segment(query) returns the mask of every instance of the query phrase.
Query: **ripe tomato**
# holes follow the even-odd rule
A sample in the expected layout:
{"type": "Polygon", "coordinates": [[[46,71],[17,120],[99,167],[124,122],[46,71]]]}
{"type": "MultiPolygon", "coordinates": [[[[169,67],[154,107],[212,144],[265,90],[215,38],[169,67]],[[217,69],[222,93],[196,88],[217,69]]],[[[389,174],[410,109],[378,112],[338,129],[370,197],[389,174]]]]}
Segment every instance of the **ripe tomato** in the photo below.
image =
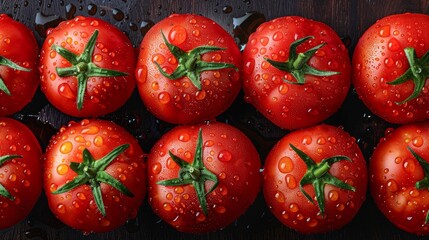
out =
{"type": "Polygon", "coordinates": [[[50,209],[61,221],[73,228],[87,232],[103,232],[112,230],[125,223],[128,219],[136,217],[138,209],[142,202],[146,191],[146,169],[143,161],[144,155],[136,139],[122,128],[111,122],[102,120],[83,120],[79,123],[71,122],[67,127],[61,128],[60,132],[52,138],[47,150],[44,165],[45,170],[44,177],[44,186],[50,209]]]}
{"type": "Polygon", "coordinates": [[[77,117],[97,117],[114,111],[123,105],[130,96],[135,86],[135,80],[133,75],[135,66],[134,50],[130,41],[121,31],[114,26],[100,19],[79,16],[71,20],[61,22],[57,28],[47,30],[47,36],[42,48],[40,62],[41,88],[51,104],[66,114],[77,117]]]}
{"type": "Polygon", "coordinates": [[[4,14],[0,14],[0,116],[4,116],[11,115],[17,112],[30,102],[34,95],[39,83],[39,77],[37,69],[39,52],[37,43],[33,34],[29,28],[4,14]]]}
{"type": "Polygon", "coordinates": [[[353,57],[353,83],[359,96],[368,108],[374,113],[387,121],[400,124],[423,120],[429,118],[429,94],[426,80],[429,76],[429,71],[427,67],[429,60],[429,35],[424,33],[429,29],[429,16],[425,14],[412,14],[408,13],[388,16],[379,20],[362,35],[355,49],[353,57]]]}
{"type": "Polygon", "coordinates": [[[327,125],[320,125],[295,131],[282,138],[274,147],[269,154],[266,160],[263,173],[264,179],[263,190],[266,202],[274,215],[284,224],[302,233],[320,233],[339,229],[351,221],[357,213],[365,199],[367,186],[367,170],[365,160],[354,138],[340,128],[327,125]]]}
{"type": "Polygon", "coordinates": [[[226,110],[235,99],[241,87],[240,71],[241,63],[241,54],[233,38],[220,26],[212,20],[198,15],[188,14],[181,15],[174,14],[154,25],[145,36],[141,43],[136,72],[137,84],[142,100],[150,112],[160,119],[171,123],[180,124],[196,123],[205,120],[210,120],[226,110]]]}
{"type": "Polygon", "coordinates": [[[282,128],[289,129],[295,129],[309,126],[321,122],[336,112],[343,102],[349,90],[351,78],[351,67],[347,49],[333,29],[323,23],[296,16],[289,16],[275,19],[260,25],[255,32],[251,35],[243,53],[243,72],[245,99],[267,118],[272,122],[282,128]]]}
{"type": "Polygon", "coordinates": [[[148,157],[149,195],[149,202],[153,210],[166,222],[179,231],[197,233],[215,231],[230,224],[246,211],[255,199],[260,189],[261,182],[260,173],[260,161],[258,153],[252,143],[243,133],[231,126],[221,123],[211,123],[207,125],[179,126],[167,133],[155,144],[148,157]]]}
{"type": "Polygon", "coordinates": [[[406,124],[394,130],[387,131],[386,137],[381,139],[374,152],[370,160],[370,185],[371,193],[378,207],[385,216],[397,227],[414,234],[425,235],[429,235],[429,226],[428,222],[429,212],[429,193],[428,189],[429,167],[429,154],[427,150],[429,146],[429,122],[425,122],[406,124]]]}
{"type": "Polygon", "coordinates": [[[31,131],[23,124],[13,119],[0,117],[0,229],[4,229],[13,226],[25,218],[33,208],[37,201],[42,189],[42,171],[40,159],[42,152],[38,141],[31,131]]]}

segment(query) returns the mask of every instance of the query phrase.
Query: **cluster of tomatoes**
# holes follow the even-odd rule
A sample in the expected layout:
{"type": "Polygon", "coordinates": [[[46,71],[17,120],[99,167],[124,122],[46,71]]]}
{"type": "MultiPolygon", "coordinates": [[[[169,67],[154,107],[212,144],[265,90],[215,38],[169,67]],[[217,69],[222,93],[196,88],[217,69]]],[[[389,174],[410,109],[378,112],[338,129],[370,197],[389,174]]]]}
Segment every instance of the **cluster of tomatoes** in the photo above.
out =
{"type": "Polygon", "coordinates": [[[322,23],[297,16],[282,17],[262,24],[250,37],[242,54],[231,36],[211,19],[191,14],[174,14],[154,25],[143,39],[137,57],[129,40],[120,30],[103,20],[89,17],[77,17],[49,30],[40,53],[34,37],[29,29],[5,15],[0,15],[0,116],[9,116],[19,111],[30,101],[40,83],[41,89],[50,103],[65,114],[79,118],[92,118],[70,123],[53,136],[43,155],[38,141],[26,126],[12,118],[0,117],[0,228],[7,228],[22,220],[30,211],[44,188],[50,208],[56,217],[71,227],[86,232],[105,232],[116,228],[135,216],[146,195],[154,212],[179,231],[199,233],[218,230],[232,223],[253,203],[261,187],[270,210],[282,223],[300,232],[317,233],[339,229],[354,218],[365,199],[369,179],[372,194],[382,212],[398,227],[417,234],[429,234],[429,160],[429,123],[422,121],[429,118],[429,91],[425,84],[429,73],[429,36],[424,31],[429,23],[429,16],[421,14],[402,14],[385,17],[369,28],[361,38],[350,61],[348,51],[334,30],[322,23]],[[349,91],[352,81],[357,93],[370,110],[388,122],[407,125],[388,132],[374,151],[368,172],[366,162],[354,138],[340,127],[319,124],[338,111],[349,91]],[[230,125],[213,120],[234,102],[242,88],[246,100],[275,125],[291,131],[274,146],[265,160],[262,173],[258,151],[246,135],[230,125]],[[115,123],[95,118],[115,111],[127,101],[136,85],[144,106],[158,119],[177,125],[158,140],[146,155],[133,136],[115,123]]]}

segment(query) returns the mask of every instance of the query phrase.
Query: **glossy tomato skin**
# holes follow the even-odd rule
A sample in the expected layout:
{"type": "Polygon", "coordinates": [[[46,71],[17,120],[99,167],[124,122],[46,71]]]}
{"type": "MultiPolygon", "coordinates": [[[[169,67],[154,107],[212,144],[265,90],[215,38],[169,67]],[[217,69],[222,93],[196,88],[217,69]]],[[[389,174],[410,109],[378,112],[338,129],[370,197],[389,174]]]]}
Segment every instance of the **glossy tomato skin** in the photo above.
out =
{"type": "MultiPolygon", "coordinates": [[[[319,125],[312,127],[294,131],[282,138],[273,148],[266,159],[263,174],[264,178],[263,191],[266,202],[274,216],[285,225],[302,233],[321,233],[339,229],[351,221],[357,213],[365,199],[367,187],[367,170],[365,160],[354,138],[340,128],[327,125],[319,125]],[[303,160],[291,149],[290,144],[305,152],[317,163],[323,159],[337,155],[341,155],[349,157],[351,161],[344,160],[333,164],[327,173],[354,187],[356,191],[345,190],[328,184],[324,186],[325,209],[324,218],[320,213],[319,206],[315,200],[314,204],[309,201],[300,190],[300,182],[307,170],[303,160]]],[[[314,188],[311,184],[303,186],[305,190],[313,199],[315,195],[314,188]]]]}
{"type": "Polygon", "coordinates": [[[190,124],[212,119],[223,112],[232,104],[241,88],[241,54],[233,38],[219,25],[212,20],[199,15],[187,14],[173,14],[154,25],[146,34],[141,43],[136,71],[137,85],[142,100],[150,112],[158,118],[167,122],[178,124],[190,124]],[[185,51],[189,51],[197,47],[207,45],[220,47],[225,50],[206,53],[202,55],[202,60],[208,62],[222,62],[234,64],[238,69],[228,68],[218,70],[202,71],[201,76],[202,89],[198,90],[187,77],[171,80],[163,76],[154,62],[156,61],[167,73],[172,73],[177,67],[178,61],[165,45],[161,32],[165,35],[169,42],[185,51]]]}
{"type": "Polygon", "coordinates": [[[412,81],[408,81],[402,84],[396,85],[387,84],[403,74],[410,67],[404,51],[405,47],[411,47],[415,49],[417,57],[422,57],[429,49],[429,36],[425,33],[429,27],[429,16],[425,14],[406,13],[406,14],[391,15],[381,19],[368,28],[359,40],[354,51],[352,63],[353,67],[353,84],[360,98],[371,111],[388,122],[401,124],[424,120],[429,117],[429,95],[427,89],[428,85],[427,81],[423,90],[418,97],[404,104],[395,104],[404,100],[413,93],[414,85],[412,81]]]}
{"type": "MultiPolygon", "coordinates": [[[[259,155],[250,140],[240,131],[229,125],[221,123],[211,123],[207,125],[179,126],[167,133],[155,144],[148,157],[149,202],[154,212],[166,222],[179,231],[195,233],[211,232],[226,227],[238,218],[252,204],[260,190],[261,183],[259,155]],[[197,198],[193,185],[179,186],[163,186],[156,183],[159,181],[178,177],[179,166],[171,159],[168,153],[170,151],[186,161],[192,162],[194,156],[199,128],[202,128],[203,150],[203,161],[206,168],[217,176],[219,183],[215,190],[206,196],[207,202],[208,214],[204,215],[197,198]]],[[[207,191],[214,183],[210,181],[205,181],[205,187],[207,191]]]]}
{"type": "Polygon", "coordinates": [[[51,104],[64,113],[77,117],[95,117],[104,115],[112,112],[116,110],[124,104],[130,96],[135,86],[134,70],[135,68],[135,53],[131,43],[124,33],[109,23],[97,18],[79,16],[73,19],[62,22],[55,28],[48,30],[46,39],[42,47],[40,58],[41,89],[51,104]],[[97,29],[99,32],[92,57],[92,61],[99,67],[119,71],[127,74],[127,76],[109,77],[89,77],[82,110],[78,110],[76,102],[77,90],[77,79],[75,76],[63,77],[59,77],[55,68],[63,68],[71,66],[70,62],[65,59],[52,48],[53,45],[59,45],[76,54],[81,54],[88,42],[89,39],[97,29]]]}
{"type": "Polygon", "coordinates": [[[243,52],[243,87],[245,94],[245,100],[251,104],[269,120],[280,127],[291,130],[311,126],[324,120],[336,112],[343,102],[348,92],[351,81],[351,67],[348,52],[341,40],[333,29],[323,23],[296,16],[283,17],[261,24],[255,32],[251,35],[243,52]],[[289,59],[289,49],[292,42],[308,36],[315,36],[297,47],[297,53],[303,52],[322,43],[327,43],[313,55],[307,64],[319,70],[340,72],[340,74],[324,77],[305,75],[305,84],[301,85],[289,83],[283,80],[295,81],[291,74],[286,71],[279,70],[266,61],[266,58],[282,62],[289,59]]]}
{"type": "Polygon", "coordinates": [[[21,23],[14,20],[5,14],[0,14],[0,36],[3,36],[0,40],[0,55],[12,61],[22,67],[29,69],[29,72],[17,70],[1,65],[0,66],[0,76],[10,92],[10,96],[0,90],[0,116],[9,116],[19,111],[30,102],[33,97],[40,82],[38,70],[37,71],[39,48],[35,38],[30,29],[21,23]]]}
{"type": "Polygon", "coordinates": [[[57,218],[69,226],[87,233],[94,232],[106,232],[114,229],[122,225],[129,219],[135,218],[139,207],[142,203],[146,192],[146,166],[143,160],[144,154],[135,138],[115,123],[103,120],[85,120],[77,123],[72,122],[66,127],[61,128],[58,134],[52,138],[45,154],[44,169],[44,187],[50,208],[57,218]],[[106,172],[118,180],[133,193],[135,197],[128,197],[109,185],[101,182],[101,188],[104,204],[106,208],[106,217],[102,216],[96,205],[89,185],[83,185],[63,194],[53,194],[53,192],[78,175],[69,167],[70,162],[82,162],[82,153],[84,148],[88,149],[92,156],[97,160],[113,150],[116,147],[123,144],[131,144],[128,149],[107,166],[106,172]]]}
{"type": "Polygon", "coordinates": [[[0,168],[0,182],[6,189],[14,197],[13,201],[0,195],[0,229],[4,229],[13,226],[22,220],[28,215],[35,205],[42,190],[42,170],[40,158],[42,154],[42,151],[38,141],[31,131],[22,123],[10,118],[0,117],[0,157],[8,155],[18,155],[22,158],[17,158],[6,161],[0,168]]]}
{"type": "Polygon", "coordinates": [[[424,159],[429,161],[429,156],[427,149],[429,146],[429,123],[426,121],[419,123],[413,123],[404,125],[394,130],[392,129],[388,130],[386,136],[380,140],[370,160],[370,188],[372,196],[378,207],[385,216],[397,227],[408,232],[420,235],[429,235],[429,225],[425,223],[425,218],[429,207],[429,193],[428,189],[417,190],[415,183],[423,179],[424,175],[423,169],[417,160],[407,148],[408,146],[424,159]]]}

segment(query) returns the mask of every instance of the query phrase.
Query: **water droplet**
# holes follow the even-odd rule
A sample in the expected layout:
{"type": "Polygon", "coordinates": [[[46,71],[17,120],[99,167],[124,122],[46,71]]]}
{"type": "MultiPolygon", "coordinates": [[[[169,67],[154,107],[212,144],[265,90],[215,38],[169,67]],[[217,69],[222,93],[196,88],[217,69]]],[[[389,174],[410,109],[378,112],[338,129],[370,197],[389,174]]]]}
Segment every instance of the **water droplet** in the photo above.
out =
{"type": "Polygon", "coordinates": [[[297,182],[295,177],[291,174],[287,174],[285,178],[286,184],[287,185],[289,189],[293,189],[297,187],[297,182]]]}
{"type": "Polygon", "coordinates": [[[17,178],[16,174],[12,174],[14,173],[10,174],[8,179],[10,180],[8,181],[14,182],[18,179],[17,178]]]}
{"type": "Polygon", "coordinates": [[[413,190],[410,190],[409,195],[413,197],[418,197],[420,194],[419,190],[415,189],[411,189],[413,190]]]}
{"type": "Polygon", "coordinates": [[[82,134],[86,134],[93,135],[98,133],[99,132],[99,128],[96,126],[91,126],[82,130],[81,131],[82,134]]]}
{"type": "Polygon", "coordinates": [[[319,137],[317,140],[317,144],[322,145],[326,144],[326,139],[323,137],[319,137]]]}
{"type": "Polygon", "coordinates": [[[402,49],[401,44],[398,40],[399,39],[393,38],[391,38],[387,44],[387,47],[390,51],[395,52],[401,49],[402,49]]]}
{"type": "Polygon", "coordinates": [[[338,191],[334,190],[331,190],[328,195],[328,198],[332,201],[337,201],[339,197],[339,195],[338,191]]]}
{"type": "Polygon", "coordinates": [[[256,12],[247,12],[246,14],[240,17],[234,18],[233,19],[233,28],[234,38],[238,39],[239,43],[239,44],[243,44],[247,43],[249,36],[255,31],[258,26],[264,22],[265,22],[265,17],[263,14],[256,12]]]}
{"type": "Polygon", "coordinates": [[[297,204],[295,203],[291,203],[289,206],[289,210],[294,213],[295,213],[299,211],[299,208],[297,204]]]}
{"type": "Polygon", "coordinates": [[[163,209],[166,211],[171,211],[172,209],[172,207],[170,203],[164,203],[163,205],[163,209]]]}
{"type": "Polygon", "coordinates": [[[221,195],[226,196],[228,194],[228,190],[225,186],[221,186],[220,188],[219,186],[219,190],[221,194],[221,195]]]}
{"type": "Polygon", "coordinates": [[[218,214],[222,214],[226,212],[226,208],[224,206],[216,205],[214,208],[215,212],[220,213],[218,214]]]}
{"type": "Polygon", "coordinates": [[[61,214],[65,214],[66,212],[66,208],[63,204],[59,204],[57,207],[57,212],[61,214]]]}
{"type": "Polygon", "coordinates": [[[117,21],[120,21],[124,19],[125,17],[124,11],[123,13],[121,10],[120,10],[116,8],[113,8],[112,11],[113,18],[117,21]]]}
{"type": "Polygon", "coordinates": [[[69,169],[68,165],[64,164],[59,164],[61,165],[58,165],[57,169],[57,173],[60,175],[64,175],[67,174],[67,173],[69,169]]]}
{"type": "Polygon", "coordinates": [[[153,25],[154,27],[154,22],[153,22],[149,20],[144,20],[146,21],[142,21],[140,25],[140,31],[142,36],[144,36],[149,30],[153,25]]]}
{"type": "Polygon", "coordinates": [[[415,137],[412,141],[412,144],[416,147],[420,147],[422,146],[424,141],[422,137],[420,136],[415,137]]]}
{"type": "Polygon", "coordinates": [[[292,159],[289,157],[285,157],[287,156],[283,157],[279,160],[278,167],[279,171],[283,173],[288,173],[292,171],[294,167],[294,165],[292,159]]]}
{"type": "Polygon", "coordinates": [[[75,16],[76,10],[77,10],[75,5],[70,3],[65,6],[66,18],[67,19],[69,20],[74,18],[75,16]]]}
{"type": "Polygon", "coordinates": [[[274,198],[275,198],[277,202],[282,203],[286,202],[285,201],[285,197],[283,193],[279,191],[276,191],[275,196],[274,194],[274,198]]]}
{"type": "Polygon", "coordinates": [[[103,218],[99,221],[100,225],[100,226],[105,227],[109,227],[111,223],[110,221],[104,218],[103,218]]]}
{"type": "Polygon", "coordinates": [[[86,197],[84,193],[78,192],[76,196],[77,196],[78,199],[82,200],[86,200],[86,197]]]}
{"type": "Polygon", "coordinates": [[[64,154],[67,154],[71,152],[73,148],[73,144],[69,141],[65,141],[67,142],[62,143],[60,147],[60,152],[64,154]]]}
{"type": "Polygon", "coordinates": [[[50,192],[55,192],[57,190],[58,186],[55,184],[53,183],[51,184],[49,190],[50,188],[50,192]]]}
{"type": "Polygon", "coordinates": [[[311,228],[316,227],[318,225],[318,221],[316,219],[308,218],[306,220],[307,226],[309,226],[311,228]]]}
{"type": "Polygon", "coordinates": [[[184,192],[184,188],[182,187],[175,187],[174,190],[175,193],[180,194],[184,192]]]}
{"type": "Polygon", "coordinates": [[[264,46],[268,46],[267,45],[269,42],[269,38],[267,37],[263,37],[260,39],[260,43],[264,46]]]}
{"type": "Polygon", "coordinates": [[[186,41],[187,37],[187,33],[185,28],[179,25],[175,25],[170,31],[168,35],[168,38],[171,44],[175,45],[179,45],[186,41]]]}
{"type": "Polygon", "coordinates": [[[195,95],[195,99],[200,101],[205,99],[206,97],[206,92],[203,88],[202,90],[196,92],[195,95]]]}
{"type": "Polygon", "coordinates": [[[230,151],[226,150],[221,150],[223,151],[220,151],[218,155],[218,159],[223,162],[226,162],[231,161],[232,157],[232,153],[230,151]]]}
{"type": "Polygon", "coordinates": [[[95,54],[97,55],[94,55],[93,59],[94,57],[94,61],[99,62],[103,60],[103,56],[99,54],[95,54]]]}
{"type": "Polygon", "coordinates": [[[393,179],[391,179],[387,181],[386,186],[387,184],[387,188],[390,192],[394,192],[398,191],[398,183],[393,179]]]}
{"type": "Polygon", "coordinates": [[[159,102],[163,104],[167,104],[171,101],[171,97],[169,93],[167,92],[161,92],[160,94],[159,92],[158,98],[159,102]]]}
{"type": "Polygon", "coordinates": [[[228,14],[232,12],[233,8],[231,6],[227,5],[228,6],[224,6],[222,9],[223,13],[228,14]]]}
{"type": "Polygon", "coordinates": [[[35,28],[37,33],[42,37],[46,37],[46,32],[49,28],[53,28],[57,26],[58,24],[64,20],[60,16],[56,15],[46,15],[40,12],[39,11],[36,15],[35,20],[35,28]]]}
{"type": "Polygon", "coordinates": [[[382,37],[386,37],[390,36],[390,25],[386,25],[382,27],[381,28],[378,33],[379,36],[382,37]]]}
{"type": "Polygon", "coordinates": [[[406,159],[403,164],[403,166],[406,172],[411,173],[413,173],[414,172],[416,167],[415,165],[415,161],[412,159],[406,159]]]}
{"type": "Polygon", "coordinates": [[[87,12],[88,14],[93,16],[94,15],[97,13],[97,5],[92,3],[91,3],[87,5],[87,12]]]}
{"type": "Polygon", "coordinates": [[[198,222],[202,222],[206,220],[206,216],[202,213],[201,212],[197,212],[195,215],[196,219],[198,222]]]}
{"type": "Polygon", "coordinates": [[[99,135],[95,137],[93,141],[95,146],[100,147],[103,145],[104,140],[102,136],[99,135]]]}
{"type": "Polygon", "coordinates": [[[345,205],[341,203],[338,203],[336,206],[337,210],[339,211],[343,211],[345,209],[345,205]]]}
{"type": "Polygon", "coordinates": [[[160,173],[162,168],[161,164],[160,163],[156,163],[152,166],[152,170],[151,168],[153,174],[155,174],[155,175],[160,173]]]}

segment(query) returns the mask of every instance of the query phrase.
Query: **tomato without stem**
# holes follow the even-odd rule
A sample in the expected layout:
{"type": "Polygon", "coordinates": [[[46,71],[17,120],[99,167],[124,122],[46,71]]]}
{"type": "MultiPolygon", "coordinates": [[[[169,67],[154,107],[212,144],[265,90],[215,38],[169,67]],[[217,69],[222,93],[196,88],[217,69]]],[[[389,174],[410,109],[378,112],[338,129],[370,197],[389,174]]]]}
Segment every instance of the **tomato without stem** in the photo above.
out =
{"type": "Polygon", "coordinates": [[[29,28],[22,24],[14,20],[5,14],[0,14],[0,102],[0,116],[6,116],[11,115],[17,112],[30,102],[34,95],[39,84],[39,75],[37,70],[39,49],[35,37],[29,28]]]}
{"type": "Polygon", "coordinates": [[[243,72],[245,100],[250,103],[267,118],[279,127],[287,129],[294,129],[311,126],[324,120],[336,112],[343,102],[349,90],[351,79],[351,67],[347,49],[333,29],[323,23],[296,16],[289,16],[275,19],[260,25],[256,31],[250,37],[243,54],[243,72]]]}
{"type": "Polygon", "coordinates": [[[233,38],[219,25],[212,20],[198,15],[188,14],[174,14],[159,22],[148,31],[141,43],[136,72],[137,84],[142,100],[150,112],[160,119],[171,123],[182,124],[196,123],[206,120],[211,120],[226,110],[235,99],[241,87],[240,69],[241,65],[241,54],[233,38]]]}
{"type": "Polygon", "coordinates": [[[429,35],[425,33],[429,27],[429,16],[425,14],[415,14],[407,13],[388,16],[379,20],[373,25],[369,27],[359,40],[353,55],[353,83],[360,98],[371,111],[388,122],[401,124],[419,121],[429,118],[429,100],[428,85],[426,81],[429,76],[429,35]]]}
{"type": "Polygon", "coordinates": [[[129,219],[136,217],[138,209],[142,203],[146,190],[146,169],[143,161],[144,155],[137,141],[125,130],[114,123],[102,120],[83,120],[79,123],[70,123],[67,127],[61,128],[60,132],[52,138],[46,152],[44,167],[44,186],[50,209],[64,223],[76,229],[86,232],[105,232],[114,229],[123,224],[129,219]]]}
{"type": "Polygon", "coordinates": [[[370,185],[371,193],[377,205],[383,214],[396,226],[408,232],[420,235],[429,235],[428,215],[429,209],[429,191],[427,182],[429,177],[429,156],[427,149],[429,146],[429,122],[423,122],[404,125],[394,130],[389,128],[385,137],[381,139],[374,152],[370,160],[370,185]]]}
{"type": "Polygon", "coordinates": [[[155,144],[148,157],[149,197],[149,202],[155,213],[159,215],[163,220],[179,231],[198,233],[214,231],[226,227],[243,214],[255,199],[260,189],[261,184],[259,155],[251,142],[243,133],[231,126],[221,123],[211,123],[207,125],[179,126],[167,133],[155,144]]]}
{"type": "Polygon", "coordinates": [[[13,226],[26,217],[34,207],[42,190],[42,169],[40,159],[42,152],[38,141],[31,131],[23,124],[13,119],[0,117],[0,229],[4,229],[13,226]]]}
{"type": "Polygon", "coordinates": [[[354,138],[342,129],[327,125],[317,126],[295,131],[282,138],[273,148],[266,159],[263,173],[264,179],[263,190],[266,201],[273,214],[285,225],[303,233],[321,233],[339,229],[351,221],[357,213],[365,199],[367,186],[367,170],[365,160],[354,138]]]}
{"type": "Polygon", "coordinates": [[[42,48],[39,68],[41,75],[41,88],[51,104],[66,114],[77,117],[96,117],[115,111],[125,103],[130,96],[135,86],[135,80],[134,76],[135,62],[134,50],[130,41],[121,31],[114,26],[100,19],[80,16],[73,19],[60,23],[58,27],[47,30],[47,36],[42,48]]]}

